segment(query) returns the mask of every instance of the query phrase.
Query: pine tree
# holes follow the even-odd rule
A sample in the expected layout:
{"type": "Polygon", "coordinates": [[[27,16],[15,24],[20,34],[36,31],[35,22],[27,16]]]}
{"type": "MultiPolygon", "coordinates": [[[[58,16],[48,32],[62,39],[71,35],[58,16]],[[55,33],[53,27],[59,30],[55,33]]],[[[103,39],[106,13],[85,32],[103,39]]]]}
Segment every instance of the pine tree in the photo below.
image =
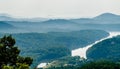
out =
{"type": "Polygon", "coordinates": [[[15,68],[16,66],[17,68],[17,64],[26,64],[30,66],[32,63],[33,59],[29,57],[23,57],[19,56],[20,50],[19,51],[18,47],[14,46],[15,44],[16,43],[14,37],[13,39],[11,35],[8,36],[4,36],[4,37],[0,39],[0,69],[2,69],[3,66],[11,66],[15,68]]]}

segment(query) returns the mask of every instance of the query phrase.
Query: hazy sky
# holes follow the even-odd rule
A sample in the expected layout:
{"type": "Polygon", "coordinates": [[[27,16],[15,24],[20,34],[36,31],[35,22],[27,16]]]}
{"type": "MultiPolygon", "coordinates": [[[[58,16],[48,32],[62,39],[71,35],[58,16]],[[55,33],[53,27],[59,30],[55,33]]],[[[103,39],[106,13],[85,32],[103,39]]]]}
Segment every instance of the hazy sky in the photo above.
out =
{"type": "Polygon", "coordinates": [[[120,0],[0,0],[0,13],[7,13],[13,16],[26,17],[56,17],[65,18],[70,17],[68,18],[77,17],[92,17],[105,12],[109,12],[113,13],[118,14],[120,15],[120,0]]]}

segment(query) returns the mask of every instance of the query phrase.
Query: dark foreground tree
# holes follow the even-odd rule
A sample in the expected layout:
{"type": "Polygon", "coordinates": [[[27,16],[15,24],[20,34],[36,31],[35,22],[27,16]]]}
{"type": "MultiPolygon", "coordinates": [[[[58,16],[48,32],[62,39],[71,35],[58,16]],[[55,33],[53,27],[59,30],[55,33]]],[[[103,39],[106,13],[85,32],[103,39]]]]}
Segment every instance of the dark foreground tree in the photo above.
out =
{"type": "Polygon", "coordinates": [[[27,67],[25,69],[29,69],[29,67],[32,63],[33,59],[29,57],[23,57],[19,56],[20,50],[18,49],[19,48],[14,46],[15,44],[16,43],[14,37],[13,39],[11,35],[8,36],[4,36],[4,37],[0,39],[0,69],[13,69],[11,68],[24,69],[22,67],[27,67]]]}

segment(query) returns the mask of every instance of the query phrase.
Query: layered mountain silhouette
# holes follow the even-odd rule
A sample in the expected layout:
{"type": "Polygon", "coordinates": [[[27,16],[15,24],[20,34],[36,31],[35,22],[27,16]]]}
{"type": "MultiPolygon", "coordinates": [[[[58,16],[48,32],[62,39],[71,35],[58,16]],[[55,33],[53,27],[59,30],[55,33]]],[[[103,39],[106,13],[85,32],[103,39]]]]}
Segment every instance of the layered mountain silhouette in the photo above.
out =
{"type": "MultiPolygon", "coordinates": [[[[13,21],[15,19],[13,18],[9,15],[8,14],[0,14],[0,21],[13,21]]],[[[16,19],[15,20],[16,20],[16,19]]]]}
{"type": "Polygon", "coordinates": [[[41,18],[14,18],[6,14],[0,14],[0,21],[21,21],[36,22],[41,22],[42,21],[44,23],[48,24],[49,23],[53,24],[60,23],[66,23],[64,24],[69,23],[69,24],[74,23],[87,24],[91,23],[98,24],[120,24],[120,15],[118,15],[111,13],[104,13],[102,14],[92,18],[85,18],[71,19],[68,20],[64,19],[55,19],[41,18]]]}
{"type": "Polygon", "coordinates": [[[14,26],[5,22],[1,21],[0,22],[0,29],[9,29],[16,28],[14,26]]]}
{"type": "Polygon", "coordinates": [[[117,15],[110,13],[105,13],[103,14],[102,14],[92,19],[97,23],[108,24],[120,24],[120,16],[118,15],[117,15]]]}
{"type": "Polygon", "coordinates": [[[97,16],[93,18],[85,18],[75,19],[71,19],[72,21],[77,23],[84,24],[120,24],[120,15],[116,15],[111,13],[104,13],[102,14],[97,16]]]}
{"type": "Polygon", "coordinates": [[[50,20],[42,22],[42,24],[58,24],[60,25],[65,24],[63,25],[68,24],[78,24],[76,23],[68,20],[62,19],[50,19],[50,20]]]}
{"type": "Polygon", "coordinates": [[[70,19],[46,19],[42,18],[44,19],[40,18],[26,18],[28,19],[24,18],[14,18],[8,15],[1,15],[0,13],[0,19],[1,23],[0,25],[0,29],[7,28],[13,28],[15,26],[16,28],[20,28],[18,29],[22,31],[26,30],[32,32],[38,32],[45,31],[43,32],[47,31],[45,32],[56,31],[73,31],[87,29],[96,29],[100,30],[115,31],[119,31],[120,29],[119,24],[120,26],[120,15],[118,15],[110,13],[105,13],[100,15],[99,15],[93,18],[86,18],[70,19]]]}

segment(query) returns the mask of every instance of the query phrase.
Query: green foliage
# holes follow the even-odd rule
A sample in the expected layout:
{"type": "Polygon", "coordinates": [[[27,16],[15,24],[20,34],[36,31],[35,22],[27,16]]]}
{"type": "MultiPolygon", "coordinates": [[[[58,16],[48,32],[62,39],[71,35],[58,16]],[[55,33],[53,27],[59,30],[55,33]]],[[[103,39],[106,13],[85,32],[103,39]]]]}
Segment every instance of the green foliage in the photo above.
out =
{"type": "Polygon", "coordinates": [[[15,41],[11,36],[10,34],[10,36],[6,37],[8,36],[4,36],[4,37],[0,39],[0,65],[4,64],[7,65],[15,65],[17,61],[17,56],[19,55],[20,51],[17,47],[14,47],[15,41]]]}
{"type": "Polygon", "coordinates": [[[21,58],[22,59],[18,58],[20,51],[17,47],[13,46],[15,45],[15,39],[11,37],[13,36],[10,35],[8,36],[4,36],[4,37],[0,39],[0,69],[3,68],[3,69],[7,69],[10,68],[8,69],[16,68],[17,64],[17,63],[21,63],[20,67],[21,66],[23,65],[21,64],[25,64],[23,63],[30,65],[32,64],[33,59],[29,57],[24,57],[26,58],[21,57],[21,58]],[[19,61],[22,60],[23,60],[23,62],[19,61]]]}
{"type": "Polygon", "coordinates": [[[1,68],[4,69],[15,69],[11,66],[5,66],[5,65],[1,68]]]}
{"type": "Polygon", "coordinates": [[[92,47],[87,51],[87,55],[88,59],[96,59],[94,60],[99,59],[108,59],[116,61],[120,60],[120,36],[116,36],[118,37],[114,37],[103,41],[97,44],[92,47]]]}
{"type": "Polygon", "coordinates": [[[29,57],[24,57],[18,56],[17,62],[20,63],[24,64],[24,63],[29,65],[29,67],[32,63],[33,59],[29,57]]]}
{"type": "Polygon", "coordinates": [[[100,30],[81,30],[81,31],[65,32],[57,32],[41,33],[27,33],[17,34],[13,34],[13,35],[16,39],[18,43],[17,44],[18,46],[22,46],[22,47],[19,48],[25,49],[29,47],[29,49],[31,49],[29,52],[34,49],[33,48],[35,49],[38,47],[41,48],[46,48],[50,46],[59,46],[57,45],[61,46],[65,46],[71,50],[74,49],[81,47],[83,47],[94,42],[95,41],[107,36],[108,36],[108,33],[104,31],[100,30]],[[33,47],[35,46],[38,46],[37,47],[33,47]],[[24,45],[24,48],[23,46],[24,45]]]}
{"type": "Polygon", "coordinates": [[[12,66],[3,65],[2,69],[29,69],[29,65],[24,63],[25,64],[18,63],[17,62],[16,67],[12,66]]]}
{"type": "Polygon", "coordinates": [[[48,62],[54,59],[56,59],[67,56],[71,55],[71,52],[70,51],[77,48],[83,47],[96,41],[97,40],[98,40],[104,37],[108,36],[108,33],[104,31],[100,30],[81,30],[81,31],[65,32],[57,32],[41,33],[26,33],[12,34],[16,39],[16,45],[20,47],[19,48],[23,51],[19,53],[21,54],[19,55],[26,56],[32,56],[30,57],[34,58],[34,66],[35,66],[41,62],[48,62]]]}
{"type": "Polygon", "coordinates": [[[52,46],[45,49],[47,50],[43,52],[45,53],[40,55],[42,55],[41,58],[41,59],[39,57],[39,60],[43,60],[42,59],[48,60],[48,61],[52,59],[55,59],[66,56],[70,56],[71,55],[71,51],[67,48],[62,46],[52,46]],[[49,58],[48,59],[48,57],[49,57],[49,58]]]}
{"type": "Polygon", "coordinates": [[[29,69],[29,65],[25,63],[17,63],[17,65],[16,69],[29,69]]]}
{"type": "Polygon", "coordinates": [[[50,67],[45,69],[120,69],[120,64],[119,64],[115,62],[108,61],[104,60],[100,60],[98,61],[87,62],[81,65],[76,65],[78,66],[74,65],[60,66],[59,67],[53,66],[50,67]]]}
{"type": "Polygon", "coordinates": [[[79,57],[79,56],[71,57],[71,56],[64,57],[56,60],[57,60],[53,61],[50,64],[48,64],[48,66],[45,67],[49,69],[49,68],[52,69],[53,68],[53,69],[55,68],[55,69],[57,69],[57,68],[59,69],[59,68],[63,68],[64,69],[64,68],[70,68],[71,69],[71,68],[76,68],[79,67],[84,64],[88,61],[84,59],[79,57]],[[70,68],[70,67],[72,67],[70,68]]]}
{"type": "Polygon", "coordinates": [[[120,69],[120,64],[114,63],[116,62],[106,61],[96,61],[88,63],[87,63],[78,69],[120,69]]]}
{"type": "Polygon", "coordinates": [[[62,66],[60,67],[51,67],[46,69],[78,69],[78,67],[74,66],[62,66]]]}

